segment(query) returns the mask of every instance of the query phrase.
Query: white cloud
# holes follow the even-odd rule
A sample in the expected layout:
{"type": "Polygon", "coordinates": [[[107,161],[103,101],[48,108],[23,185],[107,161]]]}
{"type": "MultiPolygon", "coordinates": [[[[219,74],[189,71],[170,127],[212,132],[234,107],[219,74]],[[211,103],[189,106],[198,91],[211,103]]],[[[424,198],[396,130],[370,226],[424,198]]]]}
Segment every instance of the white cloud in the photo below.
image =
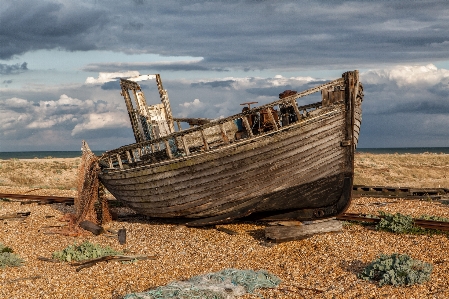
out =
{"type": "Polygon", "coordinates": [[[52,116],[45,118],[40,117],[36,120],[32,122],[27,125],[27,128],[34,129],[50,128],[58,124],[63,123],[67,121],[71,121],[73,119],[73,115],[69,114],[69,115],[56,116],[52,116]]]}
{"type": "Polygon", "coordinates": [[[110,73],[106,72],[100,72],[98,78],[95,79],[94,77],[88,77],[85,82],[85,84],[102,84],[113,81],[117,80],[119,78],[124,78],[137,77],[141,74],[137,71],[129,71],[127,72],[114,72],[110,73]]]}
{"type": "Polygon", "coordinates": [[[442,82],[446,82],[449,78],[449,70],[443,69],[438,69],[434,64],[429,64],[427,65],[410,65],[396,66],[392,68],[380,70],[371,70],[363,74],[363,81],[370,84],[375,84],[393,82],[399,87],[410,86],[432,86],[442,82]]]}
{"type": "Polygon", "coordinates": [[[76,98],[72,98],[63,93],[58,100],[46,100],[35,103],[26,99],[14,98],[7,99],[0,103],[0,133],[5,134],[13,129],[16,134],[19,130],[24,135],[30,134],[26,131],[33,131],[37,129],[50,129],[59,128],[62,126],[71,131],[72,136],[87,130],[92,130],[106,128],[117,128],[129,126],[126,112],[110,103],[100,101],[86,100],[81,100],[76,98]]]}
{"type": "Polygon", "coordinates": [[[184,102],[183,104],[179,104],[180,106],[187,107],[198,107],[204,104],[198,99],[194,99],[194,101],[192,102],[184,102]]]}
{"type": "Polygon", "coordinates": [[[16,108],[27,107],[29,104],[27,100],[19,98],[17,98],[13,97],[15,98],[6,99],[5,102],[5,106],[11,107],[12,108],[16,108]]]}
{"type": "Polygon", "coordinates": [[[116,112],[107,112],[105,113],[91,113],[86,116],[86,121],[78,124],[74,127],[71,133],[72,136],[76,135],[84,131],[94,130],[101,129],[110,128],[129,127],[129,120],[124,113],[116,112]]]}

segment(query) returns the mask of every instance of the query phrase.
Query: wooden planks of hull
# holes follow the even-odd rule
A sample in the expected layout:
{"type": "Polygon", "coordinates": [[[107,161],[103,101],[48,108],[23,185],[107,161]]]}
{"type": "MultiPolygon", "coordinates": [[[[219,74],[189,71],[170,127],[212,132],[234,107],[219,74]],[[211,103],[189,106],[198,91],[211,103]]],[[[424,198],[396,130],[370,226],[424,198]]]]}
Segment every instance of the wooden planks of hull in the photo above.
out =
{"type": "MultiPolygon", "coordinates": [[[[326,120],[330,123],[326,126],[320,126],[316,129],[311,128],[308,135],[300,135],[299,141],[293,142],[286,137],[285,144],[276,143],[273,148],[255,147],[250,151],[251,155],[245,159],[239,159],[238,154],[233,155],[237,160],[232,160],[225,164],[236,165],[238,166],[225,170],[207,165],[202,165],[207,169],[216,169],[218,174],[228,174],[228,178],[207,175],[208,182],[201,181],[201,171],[187,171],[188,180],[184,181],[180,178],[173,178],[178,184],[170,185],[170,180],[158,180],[165,185],[155,185],[155,180],[150,177],[139,184],[132,180],[125,186],[122,178],[120,188],[113,186],[106,186],[116,197],[124,199],[134,208],[149,215],[164,215],[164,217],[179,216],[205,217],[213,213],[226,213],[227,209],[216,208],[226,203],[230,205],[240,205],[245,201],[270,192],[272,190],[288,188],[300,184],[307,183],[307,180],[314,180],[324,176],[333,174],[341,169],[343,154],[338,142],[342,137],[341,129],[343,126],[341,113],[334,115],[334,119],[326,120]],[[266,164],[270,166],[268,175],[260,172],[266,164]],[[175,188],[182,185],[178,182],[183,182],[184,194],[175,188]],[[192,177],[192,173],[199,173],[200,178],[192,177]],[[152,189],[146,181],[154,183],[152,189]],[[306,142],[301,146],[297,145],[305,140],[306,142]],[[323,157],[316,160],[316,156],[323,157]],[[223,183],[216,183],[222,179],[223,183]]],[[[295,132],[290,132],[294,137],[299,135],[295,132]]],[[[137,176],[142,175],[134,171],[137,176]]],[[[310,125],[316,126],[316,123],[310,125]]]]}
{"type": "Polygon", "coordinates": [[[277,214],[281,217],[304,219],[333,216],[349,205],[353,176],[353,154],[359,138],[361,121],[361,102],[363,98],[363,87],[358,81],[358,71],[344,73],[343,80],[333,81],[336,86],[321,85],[316,91],[323,90],[323,102],[297,107],[294,94],[264,106],[272,110],[274,105],[293,108],[291,113],[297,120],[282,126],[274,121],[273,129],[265,131],[251,131],[247,120],[255,121],[255,115],[262,115],[262,107],[254,108],[252,114],[240,114],[224,119],[231,128],[238,119],[246,125],[247,136],[228,139],[222,123],[209,123],[182,133],[175,133],[165,138],[123,147],[106,153],[104,162],[110,167],[103,167],[100,179],[107,189],[118,199],[140,213],[155,217],[171,217],[202,218],[194,223],[203,223],[219,222],[252,214],[277,214]],[[202,137],[201,142],[196,144],[198,136],[202,137]],[[211,134],[218,130],[220,134],[211,134]]]}

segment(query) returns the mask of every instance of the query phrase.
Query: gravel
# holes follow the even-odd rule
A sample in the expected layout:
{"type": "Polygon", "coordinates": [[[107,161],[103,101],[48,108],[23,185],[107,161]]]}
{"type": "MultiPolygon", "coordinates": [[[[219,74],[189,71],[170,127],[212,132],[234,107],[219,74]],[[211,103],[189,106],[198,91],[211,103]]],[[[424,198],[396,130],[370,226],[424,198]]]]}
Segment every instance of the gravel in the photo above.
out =
{"type": "MultiPolygon", "coordinates": [[[[112,222],[105,227],[114,230],[127,228],[127,242],[123,245],[106,234],[95,236],[88,232],[84,236],[72,237],[47,233],[52,229],[45,227],[63,225],[60,218],[72,208],[60,204],[42,205],[0,201],[0,215],[21,212],[32,212],[25,220],[1,220],[0,225],[0,242],[11,248],[26,261],[22,267],[11,267],[0,269],[0,298],[118,298],[132,292],[139,292],[163,285],[175,280],[184,280],[193,276],[230,268],[259,270],[265,269],[281,278],[283,282],[277,289],[257,290],[266,298],[449,298],[449,259],[446,255],[448,246],[448,235],[401,235],[377,231],[369,227],[345,222],[342,232],[316,235],[307,239],[277,244],[267,243],[264,238],[264,223],[244,222],[219,226],[238,232],[234,236],[212,228],[189,228],[178,224],[139,218],[129,218],[112,222]],[[435,265],[430,281],[424,284],[407,287],[378,286],[374,283],[358,279],[357,274],[365,266],[381,254],[401,253],[435,265]],[[146,260],[128,264],[117,262],[103,262],[77,272],[69,263],[53,263],[37,260],[38,256],[51,257],[52,253],[75,243],[79,244],[86,240],[137,255],[157,255],[156,260],[146,260]]],[[[398,212],[418,217],[423,214],[449,217],[449,206],[435,201],[403,200],[361,197],[354,199],[348,211],[375,214],[380,210],[392,213],[398,212]],[[385,206],[379,202],[388,202],[385,206]]],[[[74,191],[39,189],[27,194],[73,196],[74,191]]],[[[23,193],[31,190],[1,186],[0,193],[23,193]]],[[[260,298],[255,295],[245,295],[241,298],[260,298]]]]}

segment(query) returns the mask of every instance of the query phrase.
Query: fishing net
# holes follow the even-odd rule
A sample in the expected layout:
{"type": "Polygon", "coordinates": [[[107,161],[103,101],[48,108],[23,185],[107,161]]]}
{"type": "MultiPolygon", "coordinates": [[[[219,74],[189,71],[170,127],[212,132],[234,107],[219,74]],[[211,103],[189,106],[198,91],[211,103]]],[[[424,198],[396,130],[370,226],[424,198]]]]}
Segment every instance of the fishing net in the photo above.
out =
{"type": "Polygon", "coordinates": [[[248,293],[254,293],[257,288],[272,288],[276,287],[281,283],[281,279],[265,270],[254,271],[252,270],[226,269],[222,271],[196,276],[186,281],[176,281],[168,284],[145,292],[128,294],[122,299],[166,299],[170,298],[185,299],[192,299],[196,298],[207,299],[233,299],[248,293]]]}
{"type": "Polygon", "coordinates": [[[77,186],[78,194],[74,201],[76,212],[75,216],[77,225],[85,219],[97,224],[110,222],[112,219],[108,206],[103,186],[99,183],[98,175],[100,171],[99,160],[97,156],[91,151],[87,143],[83,140],[82,147],[82,156],[80,165],[78,169],[77,186]]]}
{"type": "Polygon", "coordinates": [[[65,219],[69,221],[69,230],[63,233],[71,235],[76,235],[80,233],[79,224],[83,221],[87,220],[97,224],[104,224],[111,221],[112,219],[108,206],[104,188],[99,181],[98,176],[100,169],[98,157],[91,151],[87,143],[83,140],[82,145],[82,155],[81,162],[78,169],[77,186],[77,195],[74,200],[75,214],[65,215],[65,219]]]}

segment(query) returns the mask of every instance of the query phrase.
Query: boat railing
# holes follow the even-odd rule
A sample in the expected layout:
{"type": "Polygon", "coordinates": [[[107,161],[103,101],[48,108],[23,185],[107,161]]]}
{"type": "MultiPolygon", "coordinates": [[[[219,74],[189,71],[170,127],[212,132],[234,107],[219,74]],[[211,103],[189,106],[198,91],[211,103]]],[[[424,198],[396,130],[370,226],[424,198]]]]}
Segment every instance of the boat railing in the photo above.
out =
{"type": "Polygon", "coordinates": [[[144,165],[163,162],[213,150],[236,142],[240,142],[262,134],[268,134],[281,128],[303,120],[313,115],[313,111],[322,107],[323,101],[306,105],[298,106],[297,99],[343,83],[343,79],[338,79],[307,90],[249,110],[229,117],[214,120],[209,122],[205,121],[198,125],[182,130],[178,123],[178,131],[163,137],[120,147],[120,148],[105,152],[100,158],[100,163],[104,171],[113,170],[121,170],[144,165]]]}

